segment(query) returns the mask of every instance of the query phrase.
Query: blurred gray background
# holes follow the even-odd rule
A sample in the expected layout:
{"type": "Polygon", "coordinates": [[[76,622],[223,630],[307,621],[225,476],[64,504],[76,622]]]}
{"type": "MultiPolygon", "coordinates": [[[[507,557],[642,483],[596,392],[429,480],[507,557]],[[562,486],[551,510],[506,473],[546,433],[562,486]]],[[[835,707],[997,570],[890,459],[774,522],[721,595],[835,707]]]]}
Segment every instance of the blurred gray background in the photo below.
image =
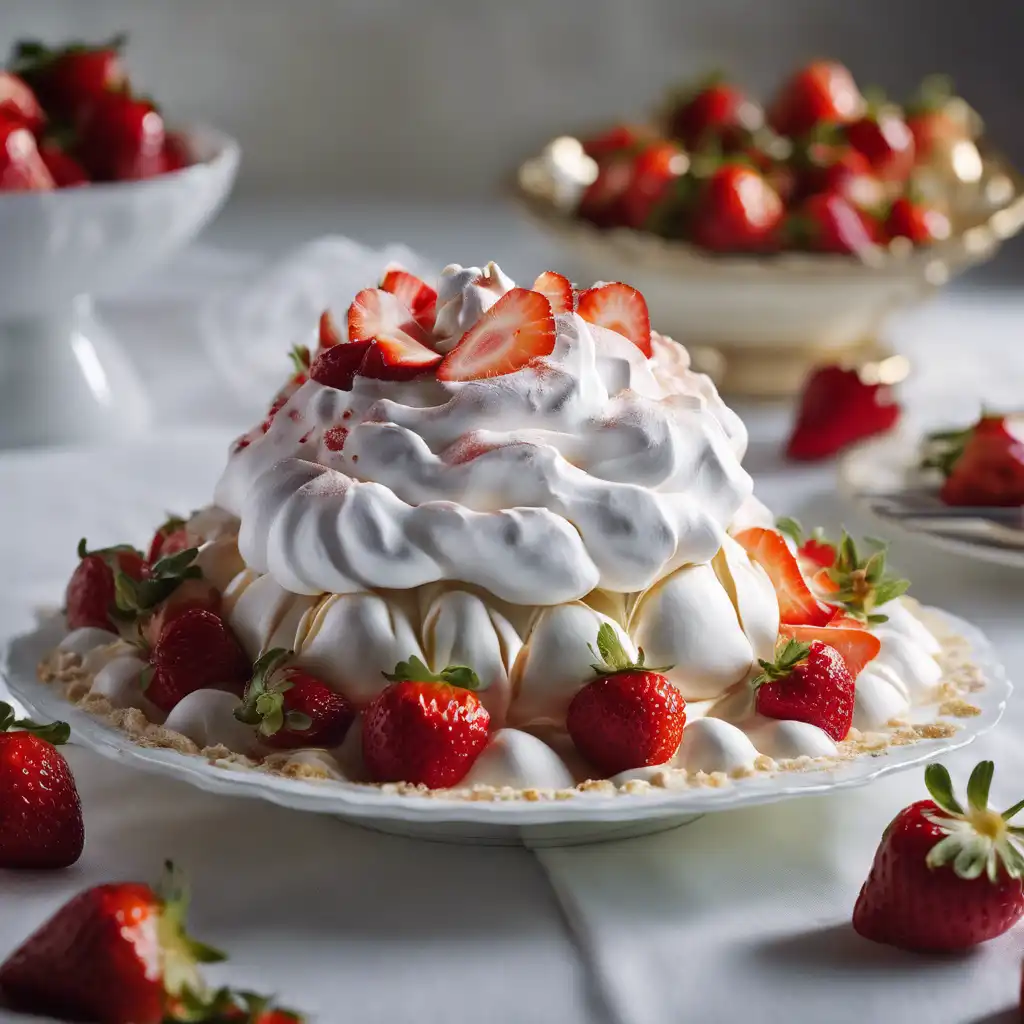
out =
{"type": "MultiPolygon", "coordinates": [[[[1024,4],[1010,0],[615,0],[290,0],[0,0],[0,50],[25,34],[56,42],[71,37],[98,39],[124,29],[131,35],[127,61],[138,85],[158,98],[170,118],[209,120],[239,137],[245,150],[239,193],[337,193],[453,200],[493,195],[518,160],[560,130],[644,110],[669,83],[719,66],[755,91],[768,92],[787,68],[813,56],[829,55],[847,62],[862,85],[876,83],[902,98],[926,72],[952,72],[961,91],[985,117],[991,137],[1024,166],[1021,107],[1024,100],[1024,4]]],[[[1005,277],[1012,266],[1024,266],[1024,246],[1016,244],[997,262],[996,273],[1005,277]]]]}

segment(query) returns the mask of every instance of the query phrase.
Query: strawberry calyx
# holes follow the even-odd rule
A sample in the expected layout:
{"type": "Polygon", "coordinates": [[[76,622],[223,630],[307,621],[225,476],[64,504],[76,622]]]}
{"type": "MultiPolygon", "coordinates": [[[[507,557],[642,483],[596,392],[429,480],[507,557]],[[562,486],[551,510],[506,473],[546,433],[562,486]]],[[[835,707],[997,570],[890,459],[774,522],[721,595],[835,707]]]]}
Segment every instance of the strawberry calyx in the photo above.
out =
{"type": "Polygon", "coordinates": [[[208,996],[188,990],[182,993],[176,1000],[172,1011],[165,1017],[164,1024],[260,1024],[268,1019],[303,1024],[305,1018],[295,1011],[276,1005],[274,998],[248,991],[236,991],[223,986],[208,996]]]}
{"type": "Polygon", "coordinates": [[[642,648],[638,648],[638,653],[635,661],[629,657],[618,635],[612,625],[606,622],[599,627],[596,639],[596,651],[593,645],[588,645],[592,655],[599,660],[591,665],[597,676],[607,676],[632,671],[640,671],[654,673],[663,673],[671,670],[671,666],[655,668],[645,665],[645,654],[642,648]]]}
{"type": "Polygon", "coordinates": [[[187,993],[202,993],[206,990],[196,965],[221,962],[226,959],[225,954],[190,937],[185,928],[189,899],[188,885],[184,875],[171,861],[166,861],[163,878],[153,891],[159,903],[157,933],[163,987],[169,996],[177,998],[187,993]]]}
{"type": "Polygon", "coordinates": [[[50,47],[38,40],[21,40],[16,43],[8,63],[8,69],[22,77],[43,71],[58,60],[70,54],[105,52],[122,53],[128,41],[128,34],[122,32],[101,43],[93,44],[78,42],[55,48],[50,47]]]}
{"type": "Polygon", "coordinates": [[[246,688],[242,703],[234,712],[234,718],[246,724],[257,726],[257,732],[263,736],[272,736],[286,728],[296,732],[306,731],[313,725],[312,719],[304,713],[284,708],[284,694],[294,687],[294,683],[278,673],[294,655],[293,651],[282,648],[275,648],[261,655],[253,667],[253,676],[246,688]]]}
{"type": "Polygon", "coordinates": [[[909,589],[910,581],[886,574],[887,544],[872,538],[865,538],[875,551],[866,558],[862,558],[852,537],[844,529],[837,547],[835,563],[824,571],[828,579],[837,589],[828,594],[828,602],[842,606],[850,617],[872,624],[878,624],[888,621],[888,616],[875,612],[876,608],[903,595],[909,589]]]}
{"type": "Polygon", "coordinates": [[[202,578],[202,569],[194,564],[199,548],[191,547],[161,558],[150,567],[148,575],[142,579],[136,579],[119,570],[115,576],[115,606],[111,612],[113,617],[122,623],[130,623],[149,612],[172,595],[179,585],[188,579],[202,578]]]}
{"type": "Polygon", "coordinates": [[[776,529],[793,540],[798,549],[798,555],[824,568],[829,568],[834,565],[837,554],[835,545],[828,541],[823,528],[817,526],[808,537],[800,522],[793,517],[779,517],[776,521],[776,529]]]}
{"type": "Polygon", "coordinates": [[[435,682],[473,691],[479,689],[481,685],[479,678],[473,669],[467,666],[457,665],[447,666],[438,673],[433,673],[422,660],[414,655],[407,660],[398,663],[393,673],[381,673],[390,682],[435,682]]]}
{"type": "Polygon", "coordinates": [[[61,745],[68,741],[70,733],[70,727],[67,723],[60,721],[44,724],[36,723],[30,720],[17,718],[15,710],[10,704],[0,701],[0,734],[12,731],[19,731],[31,733],[41,739],[54,745],[61,745]]]}
{"type": "Polygon", "coordinates": [[[905,113],[908,118],[939,112],[946,108],[955,97],[956,93],[954,83],[950,76],[942,74],[930,74],[923,79],[915,93],[904,106],[905,113]]]}
{"type": "Polygon", "coordinates": [[[788,638],[784,643],[780,642],[776,649],[773,661],[758,659],[763,671],[751,680],[751,685],[755,692],[763,685],[767,683],[783,680],[789,677],[797,667],[806,661],[810,654],[810,644],[792,638],[788,638]]]}
{"type": "Polygon", "coordinates": [[[288,354],[293,366],[296,376],[303,376],[308,374],[312,362],[312,358],[310,348],[305,345],[294,345],[288,354]]]}
{"type": "Polygon", "coordinates": [[[978,430],[997,430],[1002,428],[1005,418],[1002,414],[983,411],[978,421],[969,427],[958,429],[937,431],[927,434],[925,440],[924,453],[920,463],[921,469],[938,469],[946,478],[951,475],[956,464],[963,455],[970,441],[978,430]]]}
{"type": "Polygon", "coordinates": [[[967,785],[967,808],[963,807],[956,797],[948,771],[942,764],[930,764],[925,771],[925,782],[931,797],[942,813],[925,811],[925,817],[946,834],[928,853],[926,863],[931,870],[949,864],[958,877],[969,880],[985,875],[993,885],[999,883],[1001,870],[1012,879],[1020,879],[1024,874],[1024,854],[1019,844],[1024,837],[1024,827],[1009,825],[1010,821],[1024,808],[1024,799],[1001,813],[988,809],[989,793],[994,773],[994,764],[991,760],[978,763],[972,772],[967,785]]]}
{"type": "Polygon", "coordinates": [[[131,545],[125,544],[115,545],[100,549],[89,550],[86,538],[81,538],[77,547],[77,554],[80,560],[91,556],[97,556],[101,558],[112,568],[117,568],[117,555],[122,553],[135,555],[142,561],[143,553],[131,545]]]}

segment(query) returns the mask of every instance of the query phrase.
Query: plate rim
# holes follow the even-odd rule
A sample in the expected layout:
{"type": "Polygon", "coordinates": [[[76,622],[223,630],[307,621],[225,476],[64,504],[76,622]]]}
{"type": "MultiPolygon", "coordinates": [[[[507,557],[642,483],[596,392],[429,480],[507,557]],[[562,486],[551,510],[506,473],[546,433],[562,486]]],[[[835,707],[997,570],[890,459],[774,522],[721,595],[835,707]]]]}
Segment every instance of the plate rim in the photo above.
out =
{"type": "Polygon", "coordinates": [[[999,548],[974,542],[969,536],[953,537],[935,532],[926,527],[908,525],[901,517],[889,516],[875,508],[869,494],[851,480],[851,467],[879,452],[898,453],[912,442],[910,436],[904,432],[896,431],[858,443],[849,449],[840,457],[837,469],[837,480],[840,494],[854,503],[868,515],[885,524],[887,528],[908,538],[917,540],[932,547],[978,561],[1014,569],[1024,569],[1024,546],[1019,551],[1008,548],[999,548]]]}
{"type": "Polygon", "coordinates": [[[0,674],[16,700],[25,705],[31,714],[68,721],[79,744],[103,756],[152,773],[173,777],[212,793],[261,799],[290,809],[332,815],[354,821],[399,821],[418,824],[479,824],[526,826],[638,821],[727,810],[864,786],[884,776],[918,766],[967,745],[999,724],[1014,688],[992,644],[978,628],[943,610],[928,608],[970,644],[972,658],[985,677],[981,715],[964,720],[954,736],[919,741],[863,756],[835,767],[788,773],[780,772],[734,781],[723,787],[653,788],[640,793],[581,793],[568,799],[523,800],[473,800],[389,793],[357,783],[295,779],[244,768],[225,768],[196,755],[138,745],[119,729],[73,705],[35,676],[38,661],[66,632],[62,618],[50,616],[32,630],[10,638],[0,652],[0,674]]]}

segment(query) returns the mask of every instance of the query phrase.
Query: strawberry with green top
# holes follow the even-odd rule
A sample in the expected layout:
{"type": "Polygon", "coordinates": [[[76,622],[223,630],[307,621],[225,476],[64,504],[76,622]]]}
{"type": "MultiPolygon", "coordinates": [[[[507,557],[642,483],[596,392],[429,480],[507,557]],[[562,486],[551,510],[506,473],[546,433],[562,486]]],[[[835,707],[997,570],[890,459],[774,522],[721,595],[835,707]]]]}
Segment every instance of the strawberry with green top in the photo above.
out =
{"type": "Polygon", "coordinates": [[[404,782],[438,788],[454,786],[464,777],[489,740],[490,715],[472,690],[479,689],[480,682],[475,672],[467,666],[450,666],[437,673],[432,672],[417,656],[396,665],[394,673],[382,673],[392,683],[376,697],[365,711],[362,724],[362,746],[364,762],[372,780],[379,782],[404,782]]]}
{"type": "Polygon", "coordinates": [[[763,672],[752,681],[755,692],[755,706],[758,713],[772,719],[801,721],[816,726],[838,743],[846,738],[852,724],[855,696],[854,678],[843,657],[836,648],[820,640],[807,643],[791,638],[785,638],[780,641],[773,661],[759,660],[763,672]]]}
{"type": "Polygon", "coordinates": [[[166,1014],[184,994],[205,992],[198,965],[223,960],[223,954],[188,937],[184,927],[189,896],[181,876],[169,862],[161,886],[127,882],[104,884],[84,891],[62,907],[0,965],[0,990],[11,1008],[33,1014],[114,1024],[162,1024],[166,1014]]]}
{"type": "Polygon", "coordinates": [[[1024,859],[1020,847],[1024,828],[1010,823],[1024,806],[1022,800],[1001,814],[987,807],[994,770],[993,761],[982,761],[974,768],[968,783],[966,809],[956,798],[948,771],[940,764],[929,765],[924,776],[931,799],[918,801],[901,811],[884,831],[869,875],[860,892],[853,914],[853,926],[859,934],[873,941],[919,952],[950,952],[964,950],[1003,934],[1019,921],[1024,911],[1024,859]]]}
{"type": "Polygon", "coordinates": [[[820,573],[814,582],[827,592],[828,601],[843,608],[845,615],[869,624],[879,624],[888,620],[888,616],[877,611],[879,607],[903,595],[909,588],[909,581],[887,574],[887,549],[884,543],[871,538],[866,539],[874,550],[866,558],[862,557],[853,538],[844,529],[836,549],[837,553],[834,564],[820,573]]]}
{"type": "Polygon", "coordinates": [[[965,429],[932,433],[927,439],[922,467],[937,469],[945,476],[939,496],[945,504],[1005,507],[1024,505],[1024,440],[1017,430],[1012,430],[1007,416],[986,413],[972,426],[965,429]]]}
{"type": "Polygon", "coordinates": [[[763,112],[739,87],[724,80],[721,75],[713,75],[706,78],[694,88],[685,89],[673,97],[667,119],[667,132],[671,137],[680,140],[689,151],[699,150],[710,144],[716,144],[727,150],[740,148],[763,123],[763,112]]]}
{"type": "Polygon", "coordinates": [[[635,661],[629,657],[613,627],[605,622],[597,633],[597,650],[590,649],[600,660],[592,666],[597,675],[574,696],[567,713],[567,729],[577,748],[590,763],[609,776],[634,768],[663,764],[670,760],[680,743],[686,721],[686,703],[681,693],[662,673],[668,670],[646,667],[642,648],[635,661]]]}
{"type": "Polygon", "coordinates": [[[823,528],[817,527],[808,537],[799,521],[791,517],[779,517],[776,521],[777,530],[792,540],[797,546],[797,556],[806,560],[822,568],[829,568],[834,564],[836,557],[836,548],[826,537],[823,528]]]}
{"type": "Polygon", "coordinates": [[[115,581],[123,577],[135,583],[141,583],[148,573],[142,553],[129,545],[120,545],[90,551],[84,537],[78,544],[79,562],[68,584],[65,597],[65,614],[70,630],[91,627],[117,632],[116,619],[119,612],[115,581]]]}
{"type": "Polygon", "coordinates": [[[147,564],[153,565],[165,557],[176,554],[196,546],[188,533],[186,520],[182,517],[175,514],[168,514],[167,519],[155,532],[150,544],[146,558],[147,564]]]}
{"type": "Polygon", "coordinates": [[[253,668],[253,676],[246,688],[242,704],[234,713],[240,722],[256,726],[260,738],[269,746],[280,749],[307,747],[335,747],[341,744],[356,715],[355,709],[345,696],[332,690],[327,684],[300,666],[288,663],[294,658],[294,652],[284,649],[273,649],[260,657],[253,668]]]}
{"type": "Polygon", "coordinates": [[[175,1024],[303,1024],[305,1017],[293,1010],[277,1006],[271,998],[247,991],[235,991],[222,987],[209,998],[189,992],[174,1003],[168,1016],[175,1024]]]}
{"type": "Polygon", "coordinates": [[[67,742],[70,730],[66,723],[56,722],[45,726],[17,718],[12,706],[0,701],[0,869],[57,869],[70,866],[80,858],[84,843],[84,827],[79,796],[71,770],[56,746],[67,742]]]}

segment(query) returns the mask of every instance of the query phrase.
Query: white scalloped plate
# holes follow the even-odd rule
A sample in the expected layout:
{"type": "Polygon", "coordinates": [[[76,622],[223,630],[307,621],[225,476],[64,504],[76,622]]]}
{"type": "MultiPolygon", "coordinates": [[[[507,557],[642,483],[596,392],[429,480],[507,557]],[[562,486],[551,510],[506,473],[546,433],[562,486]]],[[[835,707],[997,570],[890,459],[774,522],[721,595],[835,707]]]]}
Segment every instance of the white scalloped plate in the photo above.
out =
{"type": "Polygon", "coordinates": [[[536,845],[590,842],[662,830],[690,821],[702,814],[864,785],[886,774],[915,766],[968,744],[998,723],[1013,687],[989,642],[976,628],[943,612],[952,630],[966,638],[987,685],[973,697],[982,714],[962,721],[956,735],[893,748],[830,768],[750,777],[720,788],[706,787],[615,795],[586,793],[562,801],[473,801],[388,794],[375,787],[343,782],[298,780],[238,767],[219,766],[197,756],[138,746],[117,728],[67,703],[53,688],[37,680],[36,667],[41,658],[60,641],[63,623],[52,619],[36,630],[13,639],[0,657],[0,671],[15,697],[39,718],[68,720],[77,742],[125,765],[184,780],[204,790],[225,795],[263,799],[293,809],[333,815],[372,828],[438,840],[492,843],[523,842],[536,845]]]}
{"type": "Polygon", "coordinates": [[[850,450],[840,461],[838,473],[840,493],[883,522],[889,531],[901,532],[937,548],[978,560],[1010,567],[1024,568],[1024,531],[981,518],[962,518],[911,520],[887,513],[887,503],[878,499],[879,494],[897,494],[907,488],[907,478],[918,461],[919,437],[905,432],[898,432],[867,441],[850,450]]]}

